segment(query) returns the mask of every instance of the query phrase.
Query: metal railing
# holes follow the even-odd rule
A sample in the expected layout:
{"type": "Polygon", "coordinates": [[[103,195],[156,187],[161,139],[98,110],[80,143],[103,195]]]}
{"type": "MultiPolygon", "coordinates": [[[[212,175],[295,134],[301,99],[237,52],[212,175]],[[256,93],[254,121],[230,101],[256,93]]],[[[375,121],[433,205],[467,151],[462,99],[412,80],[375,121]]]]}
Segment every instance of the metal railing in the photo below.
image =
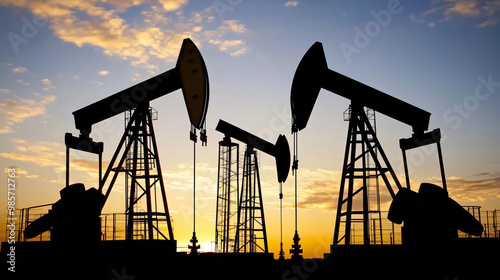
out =
{"type": "Polygon", "coordinates": [[[459,231],[459,238],[500,238],[500,228],[499,219],[500,210],[486,211],[481,211],[481,206],[463,206],[466,210],[478,220],[483,226],[484,230],[482,236],[473,236],[459,231]]]}
{"type": "MultiPolygon", "coordinates": [[[[27,239],[24,235],[24,231],[27,227],[30,224],[47,213],[51,208],[52,204],[45,204],[16,210],[16,216],[18,223],[16,227],[16,242],[33,241],[49,241],[51,236],[51,231],[49,230],[31,239],[27,239]]],[[[126,240],[126,230],[127,222],[126,224],[127,215],[124,213],[106,213],[100,215],[101,223],[101,240],[126,240]]],[[[134,232],[134,239],[144,239],[145,235],[141,231],[139,226],[137,232],[134,232]]],[[[10,229],[6,224],[5,241],[7,241],[10,231],[10,229]]],[[[172,225],[173,223],[172,217],[170,217],[172,225]]]]}
{"type": "MultiPolygon", "coordinates": [[[[480,206],[464,206],[464,208],[482,224],[484,228],[483,234],[480,236],[475,236],[458,231],[458,238],[500,238],[500,224],[499,222],[500,210],[482,211],[480,206]]],[[[387,211],[381,211],[382,215],[382,239],[380,239],[380,235],[372,228],[370,230],[370,238],[371,244],[383,245],[392,244],[402,244],[401,235],[401,229],[402,225],[395,224],[387,220],[387,211]]],[[[363,224],[354,222],[351,228],[351,244],[363,244],[363,224]]],[[[369,225],[375,224],[371,221],[369,225]]]]}
{"type": "MultiPolygon", "coordinates": [[[[49,241],[51,232],[47,231],[34,238],[28,239],[24,237],[24,231],[29,224],[47,213],[53,204],[45,204],[16,210],[16,217],[19,222],[16,231],[16,242],[27,241],[49,241]]],[[[473,236],[459,231],[459,238],[500,238],[500,224],[499,222],[500,210],[486,211],[482,211],[480,206],[464,206],[464,208],[476,218],[483,225],[484,229],[482,236],[473,236]]],[[[101,214],[101,224],[102,240],[125,240],[126,236],[126,213],[110,213],[108,214],[101,214]]],[[[371,236],[372,244],[401,244],[401,225],[395,224],[386,219],[387,215],[387,211],[382,211],[382,240],[379,234],[371,230],[371,235],[376,234],[377,240],[371,236]]],[[[363,229],[361,223],[354,223],[351,230],[351,244],[363,244],[363,229]]],[[[10,229],[6,226],[5,242],[9,235],[10,229]]],[[[141,239],[141,233],[134,233],[134,239],[141,239]]]]}

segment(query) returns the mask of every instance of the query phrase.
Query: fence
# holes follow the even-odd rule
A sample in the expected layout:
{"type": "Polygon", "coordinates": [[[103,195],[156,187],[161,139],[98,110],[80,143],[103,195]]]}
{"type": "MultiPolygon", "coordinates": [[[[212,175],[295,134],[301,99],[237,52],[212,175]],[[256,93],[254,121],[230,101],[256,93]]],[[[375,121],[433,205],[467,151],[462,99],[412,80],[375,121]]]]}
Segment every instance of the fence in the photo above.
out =
{"type": "MultiPolygon", "coordinates": [[[[484,229],[482,236],[472,236],[459,231],[459,238],[500,238],[500,226],[498,218],[500,210],[486,211],[481,211],[481,206],[464,206],[464,208],[476,218],[483,225],[484,229]]],[[[34,238],[28,240],[23,233],[27,226],[34,221],[47,213],[53,204],[46,204],[17,210],[19,225],[17,229],[16,242],[27,241],[46,241],[50,240],[50,230],[45,232],[34,238]]],[[[126,234],[126,213],[101,214],[101,222],[102,240],[125,240],[126,234]]],[[[382,238],[380,238],[379,228],[374,226],[370,233],[370,239],[373,244],[401,244],[401,225],[395,224],[384,218],[382,220],[382,238]]],[[[351,233],[351,238],[352,244],[363,244],[363,230],[361,222],[352,226],[351,233]]],[[[139,230],[134,235],[134,239],[142,239],[139,230]]],[[[5,241],[7,241],[8,233],[10,230],[6,225],[6,230],[5,241]]],[[[382,217],[386,217],[388,212],[382,212],[382,217]]]]}
{"type": "MultiPolygon", "coordinates": [[[[402,225],[395,224],[387,220],[387,211],[381,211],[381,227],[379,226],[379,222],[378,218],[371,219],[369,224],[370,242],[372,244],[381,244],[385,245],[390,244],[402,244],[401,235],[401,229],[402,225]]],[[[351,244],[363,244],[364,240],[363,235],[363,223],[360,221],[352,223],[351,228],[351,244]]]]}
{"type": "MultiPolygon", "coordinates": [[[[16,242],[27,241],[49,241],[50,239],[51,231],[49,230],[41,234],[34,238],[28,239],[24,236],[24,231],[27,227],[30,224],[47,213],[51,208],[52,204],[46,204],[37,206],[26,208],[16,210],[16,217],[19,221],[19,225],[16,229],[16,242]]],[[[102,233],[101,238],[103,241],[108,240],[126,240],[126,213],[110,213],[108,214],[101,214],[101,231],[102,233]]],[[[146,235],[142,232],[144,228],[139,225],[137,230],[134,230],[134,239],[144,239],[146,235]]],[[[5,241],[7,241],[10,229],[6,227],[5,241]]],[[[171,217],[171,221],[173,225],[173,221],[171,217]]]]}
{"type": "Polygon", "coordinates": [[[500,238],[500,229],[498,221],[498,217],[500,213],[500,210],[486,211],[481,211],[481,206],[463,206],[466,210],[478,220],[483,226],[484,230],[482,236],[473,236],[459,231],[459,237],[464,238],[500,238]]]}

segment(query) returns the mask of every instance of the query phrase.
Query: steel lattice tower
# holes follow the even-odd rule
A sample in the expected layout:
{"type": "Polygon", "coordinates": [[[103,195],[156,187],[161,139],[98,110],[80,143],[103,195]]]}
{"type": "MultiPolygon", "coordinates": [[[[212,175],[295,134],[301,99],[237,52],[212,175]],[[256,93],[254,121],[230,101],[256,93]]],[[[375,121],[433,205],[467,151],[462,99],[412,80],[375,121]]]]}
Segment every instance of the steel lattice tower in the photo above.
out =
{"type": "MultiPolygon", "coordinates": [[[[243,172],[241,187],[237,192],[239,199],[237,203],[237,222],[234,246],[234,253],[252,253],[259,252],[268,253],[268,247],[263,203],[260,180],[257,153],[257,149],[275,157],[278,177],[278,182],[283,183],[287,178],[290,167],[290,152],[288,142],[284,135],[279,135],[275,145],[271,143],[220,119],[215,130],[225,134],[223,142],[225,146],[230,146],[230,137],[234,138],[242,142],[247,144],[244,155],[243,172]]],[[[225,215],[229,215],[227,208],[221,210],[219,202],[224,203],[225,200],[220,198],[220,185],[219,183],[218,204],[218,217],[225,215]]],[[[220,172],[228,169],[219,163],[219,178],[221,178],[220,172]]],[[[218,220],[216,225],[218,232],[221,221],[218,220]]],[[[225,177],[230,178],[230,174],[225,177]]]]}
{"type": "MultiPolygon", "coordinates": [[[[368,168],[367,177],[368,198],[369,216],[370,240],[371,244],[383,244],[383,239],[382,218],[380,202],[380,194],[379,173],[377,169],[373,159],[370,153],[366,153],[366,163],[368,168]]],[[[375,135],[377,131],[376,128],[376,123],[375,110],[366,107],[366,116],[372,127],[375,135]]],[[[375,156],[377,156],[378,152],[375,146],[374,151],[375,156]]]]}
{"type": "MultiPolygon", "coordinates": [[[[380,214],[380,207],[376,208],[370,207],[369,196],[369,190],[370,180],[382,176],[384,182],[390,191],[392,191],[391,183],[386,173],[389,172],[395,185],[400,188],[399,182],[377,138],[374,130],[362,106],[356,105],[352,105],[344,114],[344,119],[349,121],[349,125],[340,187],[335,225],[333,245],[336,245],[342,242],[346,245],[355,243],[352,239],[352,229],[354,223],[362,223],[363,229],[363,245],[370,245],[370,214],[380,214]],[[379,153],[382,158],[384,166],[378,157],[379,153]]],[[[375,190],[378,192],[378,185],[375,190]]]]}
{"type": "Polygon", "coordinates": [[[230,137],[225,137],[224,140],[219,142],[218,182],[217,194],[216,219],[216,236],[215,251],[219,253],[225,253],[234,252],[235,248],[235,239],[237,223],[238,201],[239,166],[239,144],[231,142],[230,137]]]}
{"type": "Polygon", "coordinates": [[[120,163],[112,169],[115,173],[122,172],[126,172],[126,212],[127,216],[126,235],[126,240],[141,239],[160,239],[173,240],[173,234],[164,185],[156,140],[152,121],[157,118],[155,110],[149,107],[149,104],[144,104],[129,112],[127,118],[125,133],[112,161],[113,163],[116,158],[118,153],[124,145],[124,150],[121,157],[120,163]],[[123,161],[125,161],[125,165],[123,168],[123,161]]]}
{"type": "Polygon", "coordinates": [[[254,253],[260,251],[268,254],[268,246],[266,229],[263,205],[257,155],[253,147],[247,145],[244,157],[243,174],[238,210],[238,225],[236,230],[235,247],[235,252],[248,253],[254,253]]]}

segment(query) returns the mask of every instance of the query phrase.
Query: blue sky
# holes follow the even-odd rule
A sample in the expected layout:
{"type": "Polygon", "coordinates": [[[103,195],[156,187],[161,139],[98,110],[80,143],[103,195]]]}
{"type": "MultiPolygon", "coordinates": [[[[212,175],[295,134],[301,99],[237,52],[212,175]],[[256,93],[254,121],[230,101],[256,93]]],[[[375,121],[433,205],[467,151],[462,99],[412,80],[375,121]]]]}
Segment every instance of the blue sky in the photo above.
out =
{"type": "MultiPolygon", "coordinates": [[[[296,67],[307,49],[316,41],[322,41],[329,68],[385,92],[431,113],[430,129],[439,128],[446,137],[442,144],[451,197],[463,204],[482,205],[486,211],[500,206],[500,127],[498,123],[500,99],[500,22],[500,1],[459,0],[409,1],[276,1],[222,0],[208,1],[166,0],[104,1],[56,0],[36,1],[0,0],[0,138],[2,142],[0,162],[4,169],[13,165],[19,169],[18,208],[54,202],[64,184],[64,132],[76,133],[71,112],[150,77],[173,68],[183,39],[189,37],[197,44],[206,62],[210,80],[210,101],[207,118],[209,145],[198,149],[199,196],[207,201],[200,209],[206,215],[198,220],[205,241],[213,240],[217,165],[217,143],[223,136],[214,130],[218,120],[223,119],[272,142],[284,133],[290,142],[290,87],[296,67]]],[[[302,190],[301,217],[320,217],[326,223],[318,230],[325,239],[331,239],[338,186],[348,123],[342,121],[342,113],[350,103],[345,99],[322,89],[308,125],[300,134],[299,186],[302,190]]],[[[160,115],[155,124],[172,210],[176,216],[179,243],[187,243],[190,238],[190,194],[192,186],[192,144],[189,140],[189,123],[181,93],[176,91],[151,103],[160,115]]],[[[402,173],[398,139],[411,137],[411,128],[378,113],[377,126],[380,140],[398,174],[402,173]]],[[[412,182],[435,182],[439,174],[436,149],[423,149],[412,154],[412,182]]],[[[104,160],[109,160],[123,130],[123,116],[117,116],[94,126],[94,138],[105,143],[104,160]]],[[[266,210],[272,223],[277,221],[277,186],[272,158],[262,155],[266,210]]],[[[76,154],[72,170],[72,182],[82,181],[89,187],[96,184],[95,157],[76,154]]],[[[123,189],[118,188],[106,212],[122,211],[123,189]]],[[[285,206],[292,206],[293,179],[285,183],[285,206]]],[[[285,220],[291,224],[294,213],[285,211],[285,220]]],[[[271,238],[276,238],[277,228],[269,229],[271,238]]]]}

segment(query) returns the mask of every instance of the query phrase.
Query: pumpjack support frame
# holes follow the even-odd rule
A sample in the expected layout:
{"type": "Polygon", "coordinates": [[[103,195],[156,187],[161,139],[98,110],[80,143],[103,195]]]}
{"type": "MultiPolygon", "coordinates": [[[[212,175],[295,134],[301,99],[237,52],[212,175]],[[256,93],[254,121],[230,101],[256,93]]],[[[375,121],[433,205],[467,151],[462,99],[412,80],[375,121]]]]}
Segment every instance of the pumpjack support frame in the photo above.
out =
{"type": "Polygon", "coordinates": [[[158,150],[149,105],[149,101],[136,108],[129,121],[122,137],[109,165],[102,180],[100,192],[102,191],[111,172],[114,172],[106,192],[105,197],[109,196],[110,192],[120,173],[127,172],[131,179],[129,201],[126,211],[128,219],[126,237],[128,241],[134,239],[135,231],[135,223],[144,222],[147,239],[157,239],[154,233],[161,236],[165,239],[174,240],[174,238],[161,168],[158,150]],[[140,201],[146,200],[146,213],[136,213],[134,206],[140,201]],[[153,205],[153,195],[156,194],[156,189],[159,189],[161,196],[161,206],[159,211],[157,204],[153,205]],[[132,164],[131,169],[123,167],[128,154],[132,154],[132,164]],[[168,237],[163,234],[158,226],[160,222],[166,222],[168,234],[168,237]],[[118,165],[115,163],[119,157],[118,165]]]}
{"type": "Polygon", "coordinates": [[[268,254],[268,245],[267,234],[262,196],[261,186],[260,181],[259,166],[256,152],[252,146],[247,145],[244,158],[242,182],[238,206],[237,225],[236,231],[234,253],[254,253],[260,251],[268,254]]]}
{"type": "Polygon", "coordinates": [[[362,106],[354,104],[352,104],[348,131],[338,200],[334,234],[333,246],[337,245],[343,241],[345,245],[351,244],[351,230],[352,222],[359,219],[354,219],[353,216],[362,216],[360,220],[363,224],[363,244],[370,245],[369,218],[370,213],[368,195],[368,172],[375,172],[376,176],[381,176],[392,198],[394,198],[395,194],[389,176],[385,174],[388,172],[398,190],[402,188],[400,183],[381,146],[362,106]],[[359,193],[362,197],[362,206],[361,210],[353,210],[353,200],[359,193]],[[368,167],[366,160],[366,154],[370,154],[375,164],[375,167],[368,167]],[[342,237],[340,225],[345,222],[344,234],[342,237]],[[361,181],[359,188],[355,190],[355,182],[361,181]],[[379,159],[377,154],[381,154],[382,162],[379,159]],[[359,154],[357,147],[361,147],[359,154]],[[347,193],[345,189],[347,184],[347,193]]]}

